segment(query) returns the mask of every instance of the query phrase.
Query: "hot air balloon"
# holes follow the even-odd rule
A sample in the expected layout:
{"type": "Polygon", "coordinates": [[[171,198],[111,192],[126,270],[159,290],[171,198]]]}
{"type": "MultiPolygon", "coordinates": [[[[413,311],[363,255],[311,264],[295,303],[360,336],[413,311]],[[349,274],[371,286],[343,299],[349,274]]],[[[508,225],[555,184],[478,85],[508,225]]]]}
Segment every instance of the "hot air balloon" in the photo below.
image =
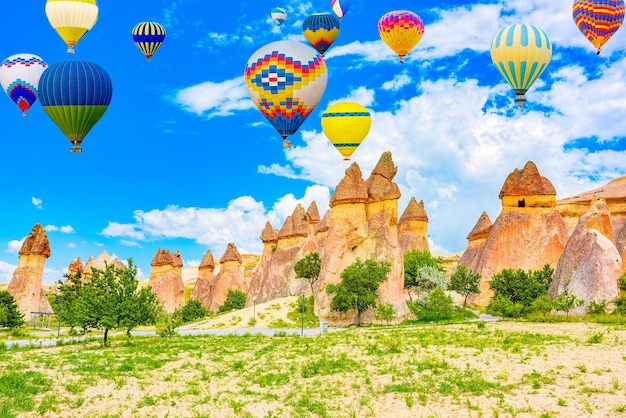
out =
{"type": "Polygon", "coordinates": [[[319,53],[324,54],[336,38],[339,32],[340,26],[339,18],[330,13],[315,13],[308,16],[304,21],[302,26],[304,35],[307,40],[319,53]]]}
{"type": "Polygon", "coordinates": [[[575,0],[572,9],[573,18],[577,27],[582,33],[597,49],[597,54],[599,54],[602,46],[608,41],[621,26],[623,22],[625,13],[625,5],[624,0],[575,0]]]}
{"type": "Polygon", "coordinates": [[[350,0],[332,0],[331,3],[331,7],[334,13],[341,19],[347,12],[349,8],[350,4],[350,0]]]}
{"type": "Polygon", "coordinates": [[[156,22],[142,22],[133,27],[132,34],[133,40],[137,46],[146,57],[149,62],[153,55],[160,47],[165,39],[166,33],[165,28],[160,24],[156,22]]]}
{"type": "Polygon", "coordinates": [[[286,40],[269,43],[252,54],[244,69],[244,77],[251,99],[263,115],[283,138],[283,148],[291,147],[286,138],[295,133],[314,109],[324,92],[327,82],[327,67],[321,55],[314,49],[299,42],[286,40]]]}
{"type": "Polygon", "coordinates": [[[344,158],[344,160],[349,160],[353,153],[366,137],[370,129],[371,123],[371,117],[369,111],[363,106],[357,103],[351,102],[339,102],[329,107],[322,115],[321,123],[323,131],[330,141],[344,158]]]}
{"type": "Polygon", "coordinates": [[[287,12],[282,8],[278,7],[276,7],[271,11],[270,15],[275,24],[279,26],[285,21],[287,16],[287,12]]]}
{"type": "Polygon", "coordinates": [[[521,24],[514,24],[501,29],[495,36],[491,45],[491,57],[494,64],[504,78],[516,93],[516,102],[521,108],[526,100],[525,93],[548,66],[552,55],[552,45],[546,34],[540,29],[531,25],[521,24]]]}
{"type": "Polygon", "coordinates": [[[404,58],[417,44],[423,36],[424,32],[424,25],[422,20],[416,13],[406,10],[389,11],[379,19],[378,26],[379,34],[384,43],[394,51],[398,55],[400,62],[404,62],[404,58]]]}
{"type": "Polygon", "coordinates": [[[68,48],[67,53],[74,53],[73,48],[79,41],[96,23],[98,16],[98,8],[96,0],[47,0],[45,8],[45,12],[50,24],[57,32],[67,45],[68,48]]]}
{"type": "Polygon", "coordinates": [[[22,112],[23,116],[27,116],[26,112],[34,103],[37,99],[39,80],[47,65],[42,58],[36,55],[27,53],[20,53],[9,57],[5,59],[0,67],[0,84],[11,100],[16,103],[18,107],[22,112]]]}
{"type": "Polygon", "coordinates": [[[87,61],[73,60],[68,60],[56,63],[48,67],[41,76],[39,87],[40,100],[45,112],[67,137],[73,145],[70,152],[82,152],[80,145],[85,137],[107,110],[112,97],[112,85],[110,77],[101,66],[87,61]]]}

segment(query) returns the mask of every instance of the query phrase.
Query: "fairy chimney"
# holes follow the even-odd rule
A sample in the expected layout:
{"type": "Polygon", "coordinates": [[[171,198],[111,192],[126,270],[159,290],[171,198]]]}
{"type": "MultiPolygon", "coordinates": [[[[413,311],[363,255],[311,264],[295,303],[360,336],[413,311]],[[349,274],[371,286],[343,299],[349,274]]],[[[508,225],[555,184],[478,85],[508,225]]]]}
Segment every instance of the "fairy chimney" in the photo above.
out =
{"type": "Polygon", "coordinates": [[[413,196],[398,221],[398,241],[403,253],[413,250],[424,251],[429,251],[429,246],[427,237],[428,221],[428,217],[424,208],[424,203],[421,199],[419,204],[413,196]]]}

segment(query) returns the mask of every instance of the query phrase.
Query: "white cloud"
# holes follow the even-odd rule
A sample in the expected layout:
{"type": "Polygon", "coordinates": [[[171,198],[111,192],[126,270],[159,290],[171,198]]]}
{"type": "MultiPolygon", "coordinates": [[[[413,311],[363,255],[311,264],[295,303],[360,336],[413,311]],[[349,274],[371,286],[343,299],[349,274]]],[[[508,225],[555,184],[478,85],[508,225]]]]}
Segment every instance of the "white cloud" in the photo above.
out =
{"type": "Polygon", "coordinates": [[[8,246],[7,247],[6,252],[10,253],[17,254],[21,248],[25,239],[25,238],[20,239],[22,240],[12,240],[8,242],[8,246]]]}
{"type": "Polygon", "coordinates": [[[75,233],[75,231],[71,225],[62,226],[60,227],[53,225],[46,225],[44,229],[48,232],[54,232],[59,231],[66,234],[70,234],[75,233]]]}
{"type": "Polygon", "coordinates": [[[218,116],[226,116],[231,115],[236,111],[251,109],[254,105],[250,98],[242,76],[232,79],[217,83],[209,81],[205,82],[178,90],[174,98],[174,102],[182,106],[184,110],[201,115],[205,114],[210,118],[218,116]]]}
{"type": "Polygon", "coordinates": [[[12,280],[13,274],[17,266],[0,260],[0,282],[9,282],[12,280]]]}
{"type": "Polygon", "coordinates": [[[39,209],[43,209],[42,204],[43,203],[41,199],[34,197],[31,198],[32,203],[35,207],[39,209]]]}
{"type": "Polygon", "coordinates": [[[405,73],[407,72],[402,72],[394,77],[392,80],[383,83],[381,87],[383,90],[392,91],[398,91],[403,87],[410,84],[413,80],[405,73]]]}
{"type": "Polygon", "coordinates": [[[366,107],[371,106],[374,102],[375,91],[373,89],[369,89],[361,86],[351,91],[349,95],[343,98],[335,100],[329,102],[329,106],[336,103],[346,101],[358,103],[366,107]]]}
{"type": "Polygon", "coordinates": [[[66,247],[72,249],[76,248],[78,246],[75,243],[71,242],[67,244],[66,247]]]}
{"type": "Polygon", "coordinates": [[[266,221],[270,221],[276,229],[283,225],[285,217],[292,213],[299,202],[306,208],[315,199],[322,216],[327,208],[330,190],[322,186],[311,186],[306,189],[303,197],[298,199],[292,195],[285,196],[277,201],[268,212],[262,203],[248,196],[239,197],[230,202],[226,208],[217,209],[171,206],[161,210],[157,209],[145,212],[141,210],[134,211],[134,224],[123,224],[112,222],[100,233],[105,236],[142,241],[150,241],[174,238],[184,238],[192,240],[201,245],[210,247],[215,254],[223,252],[229,242],[234,242],[241,253],[262,251],[262,243],[259,238],[266,221]]]}

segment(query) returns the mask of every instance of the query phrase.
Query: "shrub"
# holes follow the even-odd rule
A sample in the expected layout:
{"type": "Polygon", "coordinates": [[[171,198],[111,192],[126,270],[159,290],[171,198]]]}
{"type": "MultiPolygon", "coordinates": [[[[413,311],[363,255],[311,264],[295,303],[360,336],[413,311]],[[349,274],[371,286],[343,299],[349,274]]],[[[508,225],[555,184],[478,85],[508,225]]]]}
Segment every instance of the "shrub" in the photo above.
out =
{"type": "Polygon", "coordinates": [[[182,322],[185,323],[206,317],[208,314],[208,310],[204,307],[200,301],[192,299],[187,302],[188,303],[181,308],[182,322]]]}
{"type": "Polygon", "coordinates": [[[607,301],[604,300],[598,303],[594,301],[592,301],[589,305],[587,309],[587,313],[593,315],[601,315],[606,313],[607,307],[607,301]]]}
{"type": "Polygon", "coordinates": [[[218,309],[218,313],[231,312],[229,311],[235,310],[244,309],[247,296],[246,293],[242,291],[229,289],[227,295],[226,299],[222,305],[218,309]]]}

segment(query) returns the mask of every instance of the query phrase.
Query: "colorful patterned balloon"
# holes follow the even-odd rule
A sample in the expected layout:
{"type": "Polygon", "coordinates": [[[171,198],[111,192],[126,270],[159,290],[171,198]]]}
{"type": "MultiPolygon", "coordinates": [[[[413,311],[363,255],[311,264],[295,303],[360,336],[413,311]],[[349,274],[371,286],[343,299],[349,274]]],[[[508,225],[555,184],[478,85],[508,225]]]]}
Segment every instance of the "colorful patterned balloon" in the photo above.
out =
{"type": "Polygon", "coordinates": [[[576,0],[573,4],[572,11],[574,22],[583,35],[597,48],[597,54],[599,54],[602,46],[610,39],[621,26],[623,22],[625,14],[625,5],[624,0],[576,0]]]}
{"type": "Polygon", "coordinates": [[[370,129],[371,123],[371,117],[369,112],[365,107],[360,104],[352,102],[339,102],[329,107],[322,115],[321,123],[323,131],[329,140],[344,158],[347,161],[366,137],[370,129]]]}
{"type": "Polygon", "coordinates": [[[283,138],[283,146],[287,148],[291,146],[286,138],[295,133],[315,108],[324,92],[327,82],[327,68],[322,56],[314,49],[299,42],[288,40],[271,42],[253,53],[244,69],[244,77],[251,99],[263,115],[283,138]]]}
{"type": "Polygon", "coordinates": [[[340,21],[336,16],[330,13],[315,13],[308,16],[304,21],[302,26],[304,35],[307,40],[317,51],[323,55],[334,41],[338,35],[340,28],[340,21]]]}
{"type": "Polygon", "coordinates": [[[341,19],[347,12],[349,8],[350,4],[350,0],[332,0],[331,3],[331,7],[334,13],[341,19]]]}
{"type": "Polygon", "coordinates": [[[552,45],[546,34],[540,29],[531,25],[521,24],[514,24],[501,29],[494,37],[491,47],[491,57],[494,64],[504,78],[516,93],[516,102],[521,108],[526,100],[525,94],[532,84],[546,69],[551,59],[552,53],[552,45]]]}
{"type": "Polygon", "coordinates": [[[271,11],[270,15],[275,24],[279,26],[285,21],[287,16],[287,12],[282,8],[278,7],[276,7],[271,11]]]}
{"type": "Polygon", "coordinates": [[[97,20],[99,10],[96,0],[47,0],[45,8],[45,12],[50,24],[57,32],[67,45],[68,48],[67,53],[74,53],[73,48],[79,41],[95,24],[97,20]]]}
{"type": "Polygon", "coordinates": [[[156,22],[142,22],[133,27],[132,34],[133,40],[137,46],[146,57],[148,61],[150,61],[155,52],[160,48],[166,36],[165,28],[160,24],[156,22]]]}
{"type": "Polygon", "coordinates": [[[416,13],[406,10],[398,10],[387,13],[381,17],[378,23],[378,28],[379,34],[384,43],[394,51],[398,55],[400,62],[404,63],[404,57],[414,48],[424,35],[424,25],[422,20],[416,13]]]}
{"type": "Polygon", "coordinates": [[[112,82],[106,71],[98,65],[87,61],[70,60],[56,63],[47,68],[40,78],[39,89],[40,100],[45,112],[67,137],[72,144],[71,152],[82,152],[80,146],[85,137],[105,113],[110,103],[112,96],[112,82]]]}
{"type": "Polygon", "coordinates": [[[27,53],[21,53],[9,57],[5,59],[0,67],[0,84],[9,97],[18,107],[22,111],[23,116],[27,116],[26,112],[34,103],[37,99],[39,80],[47,65],[42,58],[36,55],[27,53]]]}

